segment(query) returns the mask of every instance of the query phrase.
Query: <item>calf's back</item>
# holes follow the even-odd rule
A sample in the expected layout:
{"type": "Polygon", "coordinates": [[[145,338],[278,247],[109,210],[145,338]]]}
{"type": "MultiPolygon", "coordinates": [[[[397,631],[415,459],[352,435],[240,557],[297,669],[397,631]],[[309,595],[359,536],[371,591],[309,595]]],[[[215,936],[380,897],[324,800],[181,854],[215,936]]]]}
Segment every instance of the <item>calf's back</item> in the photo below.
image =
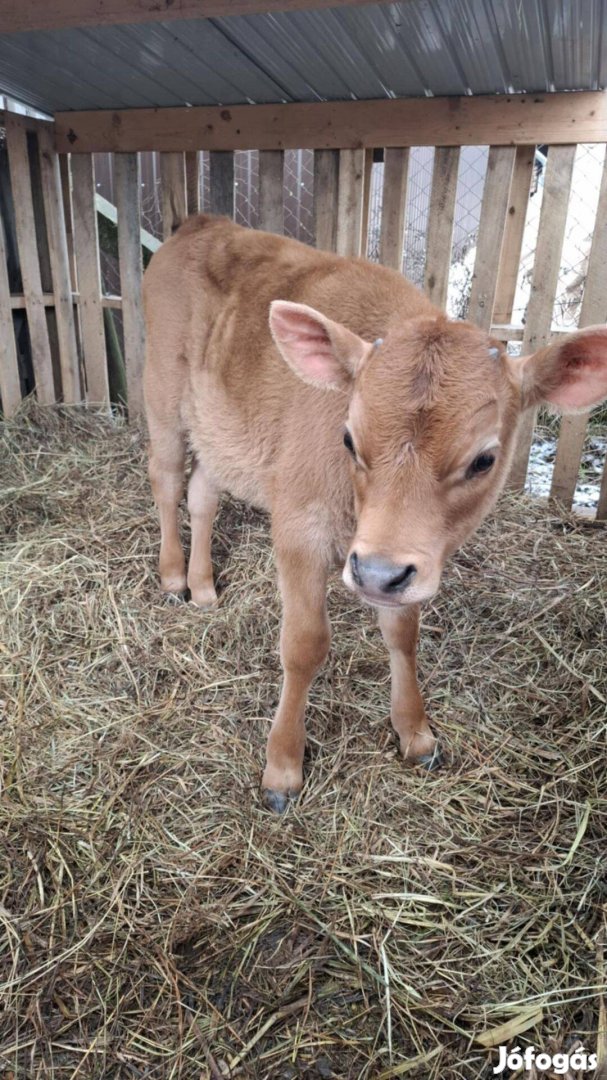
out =
{"type": "Polygon", "coordinates": [[[305,384],[287,366],[272,340],[268,318],[271,301],[280,299],[309,305],[370,342],[381,336],[396,311],[401,318],[438,313],[426,298],[398,273],[357,258],[345,259],[279,236],[242,228],[225,219],[201,215],[191,219],[155,254],[143,280],[148,344],[145,385],[149,423],[170,415],[186,431],[194,449],[221,489],[271,511],[281,502],[297,517],[298,508],[315,499],[319,518],[328,517],[325,532],[341,532],[351,497],[348,463],[341,443],[349,399],[305,384]]]}

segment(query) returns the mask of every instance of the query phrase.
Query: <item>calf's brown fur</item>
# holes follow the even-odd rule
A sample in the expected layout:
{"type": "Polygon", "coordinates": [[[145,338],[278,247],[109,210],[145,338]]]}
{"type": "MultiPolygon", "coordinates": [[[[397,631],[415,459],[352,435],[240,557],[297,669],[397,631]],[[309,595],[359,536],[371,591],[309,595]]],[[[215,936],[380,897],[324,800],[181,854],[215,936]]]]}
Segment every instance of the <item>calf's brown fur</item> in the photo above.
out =
{"type": "Polygon", "coordinates": [[[450,321],[398,273],[358,259],[338,257],[277,236],[241,228],[224,219],[201,215],[188,221],[154,256],[144,278],[147,341],[145,396],[150,438],[150,475],[161,526],[160,573],[163,591],[180,594],[189,588],[193,603],[206,607],[216,602],[210,554],[211,529],[221,490],[269,511],[283,605],[280,646],[284,677],[279,705],[270,730],[262,785],[266,804],[279,811],[301,790],[305,740],[304,711],[310,682],[327,655],[330,637],[325,598],[328,572],[336,562],[343,563],[344,584],[378,609],[379,625],[389,652],[392,678],[391,717],[405,759],[431,766],[436,760],[436,741],[428,723],[416,679],[415,660],[420,604],[436,593],[445,561],[487,514],[507,476],[520,413],[544,399],[564,408],[587,408],[607,395],[607,329],[591,327],[525,359],[508,358],[500,345],[470,323],[450,321]],[[191,523],[191,552],[187,569],[178,531],[178,506],[182,497],[187,442],[195,455],[187,496],[191,523]]]}

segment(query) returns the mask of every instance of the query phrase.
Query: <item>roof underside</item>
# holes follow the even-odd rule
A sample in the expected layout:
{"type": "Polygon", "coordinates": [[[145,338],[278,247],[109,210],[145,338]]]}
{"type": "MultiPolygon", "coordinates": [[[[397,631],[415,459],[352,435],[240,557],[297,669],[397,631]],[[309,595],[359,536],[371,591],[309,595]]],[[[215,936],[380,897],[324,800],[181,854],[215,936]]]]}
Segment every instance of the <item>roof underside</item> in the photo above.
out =
{"type": "Polygon", "coordinates": [[[72,109],[113,109],[138,107],[364,99],[395,97],[603,89],[607,83],[607,0],[404,0],[398,3],[375,3],[368,6],[117,26],[19,33],[0,37],[0,91],[48,113],[72,109]]]}

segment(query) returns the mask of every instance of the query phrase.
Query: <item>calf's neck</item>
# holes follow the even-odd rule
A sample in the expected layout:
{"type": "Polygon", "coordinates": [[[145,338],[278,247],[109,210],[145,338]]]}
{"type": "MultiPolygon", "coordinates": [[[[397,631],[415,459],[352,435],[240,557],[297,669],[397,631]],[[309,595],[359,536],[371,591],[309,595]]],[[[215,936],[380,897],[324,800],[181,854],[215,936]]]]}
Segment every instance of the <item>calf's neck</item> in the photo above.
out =
{"type": "Polygon", "coordinates": [[[280,812],[303,787],[304,713],[309,685],[330,648],[325,586],[332,566],[342,565],[344,585],[376,610],[392,666],[391,717],[405,759],[431,768],[438,760],[437,741],[428,723],[415,674],[420,605],[436,593],[445,561],[483,520],[506,480],[521,412],[545,400],[565,410],[587,409],[607,396],[607,327],[590,327],[521,359],[507,356],[501,344],[470,323],[450,320],[398,273],[357,258],[344,258],[277,236],[238,227],[226,219],[202,215],[189,220],[154,256],[144,278],[147,343],[145,397],[150,439],[150,478],[161,522],[160,575],[164,592],[191,595],[192,602],[206,608],[216,602],[210,553],[211,530],[222,490],[269,512],[283,606],[280,646],[284,677],[279,705],[270,729],[262,787],[265,804],[280,812]],[[183,494],[186,446],[194,452],[187,497],[191,526],[191,550],[187,568],[178,528],[178,507],[183,494]]]}

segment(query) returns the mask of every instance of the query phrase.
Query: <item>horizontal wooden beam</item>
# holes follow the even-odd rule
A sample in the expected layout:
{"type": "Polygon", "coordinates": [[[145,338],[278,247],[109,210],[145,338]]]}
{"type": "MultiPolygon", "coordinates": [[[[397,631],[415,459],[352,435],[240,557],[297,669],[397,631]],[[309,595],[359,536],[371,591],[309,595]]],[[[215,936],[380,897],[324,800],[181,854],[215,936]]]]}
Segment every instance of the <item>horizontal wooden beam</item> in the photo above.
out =
{"type": "MultiPolygon", "coordinates": [[[[117,309],[121,309],[122,305],[122,296],[111,294],[101,296],[101,303],[103,307],[117,309]]],[[[11,294],[10,299],[10,305],[11,309],[16,310],[24,309],[26,305],[24,294],[11,294]]],[[[42,300],[45,308],[53,308],[55,305],[55,297],[54,293],[42,293],[42,300]]],[[[72,292],[72,302],[77,305],[82,301],[79,292],[72,292]]]]}
{"type": "Polygon", "coordinates": [[[49,30],[71,27],[103,26],[118,24],[131,24],[203,17],[220,17],[230,15],[248,15],[262,12],[297,11],[305,9],[334,7],[367,3],[369,0],[79,0],[78,4],[71,0],[19,0],[0,0],[0,34],[33,30],[49,30]]]}
{"type": "Polygon", "coordinates": [[[425,145],[475,145],[558,144],[607,141],[607,94],[600,92],[537,94],[362,101],[149,109],[110,111],[64,112],[56,114],[56,145],[59,152],[107,152],[313,148],[323,149],[425,145]]]}

